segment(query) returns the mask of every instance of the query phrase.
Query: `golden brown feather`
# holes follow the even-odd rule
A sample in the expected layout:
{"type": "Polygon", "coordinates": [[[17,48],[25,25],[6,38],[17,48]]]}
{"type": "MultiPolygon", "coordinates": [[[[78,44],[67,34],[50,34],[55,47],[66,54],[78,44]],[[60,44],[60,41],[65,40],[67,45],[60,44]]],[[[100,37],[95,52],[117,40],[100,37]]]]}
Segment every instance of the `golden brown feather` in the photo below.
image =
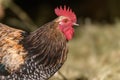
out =
{"type": "Polygon", "coordinates": [[[7,70],[11,73],[14,71],[15,71],[20,68],[20,65],[24,64],[24,59],[27,53],[24,48],[22,44],[20,44],[20,42],[24,37],[23,38],[22,33],[24,33],[24,31],[12,28],[7,26],[8,25],[0,24],[0,63],[4,65],[7,70]]]}

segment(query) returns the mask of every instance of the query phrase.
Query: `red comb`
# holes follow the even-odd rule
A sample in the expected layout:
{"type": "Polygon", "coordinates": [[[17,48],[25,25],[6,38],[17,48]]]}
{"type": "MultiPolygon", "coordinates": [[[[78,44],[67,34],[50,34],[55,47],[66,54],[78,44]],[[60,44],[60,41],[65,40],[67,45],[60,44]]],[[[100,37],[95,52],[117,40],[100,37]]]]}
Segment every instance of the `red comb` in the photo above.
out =
{"type": "Polygon", "coordinates": [[[63,9],[60,5],[60,8],[57,7],[55,10],[55,14],[58,16],[64,16],[68,17],[74,22],[76,22],[76,16],[74,12],[68,7],[67,9],[65,5],[63,9]]]}

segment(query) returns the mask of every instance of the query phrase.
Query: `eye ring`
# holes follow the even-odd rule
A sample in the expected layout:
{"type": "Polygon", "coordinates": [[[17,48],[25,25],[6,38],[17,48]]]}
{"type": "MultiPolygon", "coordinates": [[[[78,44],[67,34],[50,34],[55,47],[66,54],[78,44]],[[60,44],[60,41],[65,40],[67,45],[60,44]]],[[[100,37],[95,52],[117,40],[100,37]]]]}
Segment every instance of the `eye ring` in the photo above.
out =
{"type": "Polygon", "coordinates": [[[68,19],[66,19],[62,20],[66,23],[68,22],[68,19]]]}

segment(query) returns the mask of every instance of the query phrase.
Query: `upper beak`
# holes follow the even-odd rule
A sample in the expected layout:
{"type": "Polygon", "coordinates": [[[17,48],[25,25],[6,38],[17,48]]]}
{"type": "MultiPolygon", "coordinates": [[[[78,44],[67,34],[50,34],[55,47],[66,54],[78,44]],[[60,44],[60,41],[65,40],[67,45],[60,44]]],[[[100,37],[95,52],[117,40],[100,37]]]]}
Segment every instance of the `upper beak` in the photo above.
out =
{"type": "Polygon", "coordinates": [[[79,26],[79,24],[75,23],[72,25],[79,26]]]}

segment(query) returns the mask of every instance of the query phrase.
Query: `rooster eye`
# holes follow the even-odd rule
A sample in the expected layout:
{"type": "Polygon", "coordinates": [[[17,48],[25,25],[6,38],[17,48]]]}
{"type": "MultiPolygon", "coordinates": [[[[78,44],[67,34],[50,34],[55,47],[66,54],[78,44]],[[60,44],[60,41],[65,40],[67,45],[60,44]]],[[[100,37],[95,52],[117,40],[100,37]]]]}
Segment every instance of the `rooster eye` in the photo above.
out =
{"type": "Polygon", "coordinates": [[[62,20],[66,23],[68,22],[68,19],[66,19],[62,20]]]}

